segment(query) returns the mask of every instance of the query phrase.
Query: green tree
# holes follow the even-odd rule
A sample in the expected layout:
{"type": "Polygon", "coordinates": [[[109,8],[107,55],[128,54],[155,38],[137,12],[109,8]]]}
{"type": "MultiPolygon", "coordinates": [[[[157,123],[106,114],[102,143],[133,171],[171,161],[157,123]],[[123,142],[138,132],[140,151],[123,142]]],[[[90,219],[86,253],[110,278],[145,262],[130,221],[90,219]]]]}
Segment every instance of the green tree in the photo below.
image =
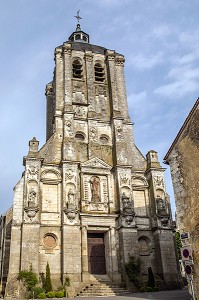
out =
{"type": "Polygon", "coordinates": [[[181,260],[182,258],[181,253],[181,249],[182,245],[180,237],[180,232],[178,231],[175,232],[176,245],[177,249],[178,259],[181,260]]]}
{"type": "Polygon", "coordinates": [[[154,288],[155,286],[155,280],[153,272],[151,267],[149,267],[148,270],[148,287],[154,288]]]}
{"type": "Polygon", "coordinates": [[[51,291],[52,291],[52,286],[51,277],[49,264],[47,261],[46,269],[46,273],[44,285],[44,288],[46,292],[47,293],[51,291]]]}

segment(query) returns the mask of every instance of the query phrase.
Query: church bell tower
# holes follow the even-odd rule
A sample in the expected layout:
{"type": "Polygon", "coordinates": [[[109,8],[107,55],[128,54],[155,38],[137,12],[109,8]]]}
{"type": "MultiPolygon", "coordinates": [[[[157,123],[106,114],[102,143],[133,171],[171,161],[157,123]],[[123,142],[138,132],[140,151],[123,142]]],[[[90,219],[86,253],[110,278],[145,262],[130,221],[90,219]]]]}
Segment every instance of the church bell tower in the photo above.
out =
{"type": "Polygon", "coordinates": [[[58,287],[68,275],[71,280],[70,295],[76,295],[80,285],[91,283],[95,275],[104,274],[117,284],[126,284],[129,289],[131,285],[125,272],[125,265],[133,256],[139,258],[141,262],[143,281],[148,277],[148,268],[152,267],[160,282],[165,280],[166,285],[171,286],[176,280],[176,262],[171,223],[171,216],[169,200],[165,187],[163,168],[159,165],[156,151],[150,151],[146,159],[135,145],[133,137],[133,125],[129,117],[124,74],[124,55],[97,45],[90,44],[89,35],[82,30],[79,21],[80,17],[77,13],[78,23],[76,29],[62,45],[55,48],[55,66],[53,79],[46,87],[47,108],[46,131],[46,143],[38,150],[39,143],[34,137],[29,144],[30,148],[28,154],[24,159],[25,172],[15,188],[11,248],[8,290],[13,288],[13,279],[20,270],[28,270],[30,265],[38,275],[44,273],[47,262],[50,266],[53,285],[58,287]],[[165,260],[163,240],[170,252],[169,262],[165,260]]]}

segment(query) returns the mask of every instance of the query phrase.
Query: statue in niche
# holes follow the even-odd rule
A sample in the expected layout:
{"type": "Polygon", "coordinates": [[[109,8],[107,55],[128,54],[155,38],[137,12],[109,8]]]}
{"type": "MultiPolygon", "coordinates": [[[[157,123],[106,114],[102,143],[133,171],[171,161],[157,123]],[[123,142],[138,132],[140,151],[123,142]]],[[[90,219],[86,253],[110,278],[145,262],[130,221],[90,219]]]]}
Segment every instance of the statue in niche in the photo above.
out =
{"type": "Polygon", "coordinates": [[[133,204],[129,197],[125,194],[125,192],[122,193],[122,198],[123,212],[126,213],[132,213],[133,211],[133,204]]]}
{"type": "Polygon", "coordinates": [[[167,215],[166,205],[165,204],[163,199],[159,197],[156,199],[157,207],[157,211],[158,215],[162,216],[167,215]]]}
{"type": "Polygon", "coordinates": [[[92,196],[91,201],[96,202],[100,202],[100,181],[98,177],[95,176],[91,178],[90,182],[91,186],[91,190],[92,196]]]}
{"type": "Polygon", "coordinates": [[[31,189],[28,196],[28,206],[29,208],[33,208],[36,207],[36,198],[37,194],[35,190],[32,188],[31,189]]]}
{"type": "Polygon", "coordinates": [[[90,139],[93,141],[97,141],[97,131],[95,127],[91,127],[90,130],[90,139]]]}
{"type": "Polygon", "coordinates": [[[70,188],[68,192],[68,204],[74,204],[75,195],[72,189],[70,188]]]}

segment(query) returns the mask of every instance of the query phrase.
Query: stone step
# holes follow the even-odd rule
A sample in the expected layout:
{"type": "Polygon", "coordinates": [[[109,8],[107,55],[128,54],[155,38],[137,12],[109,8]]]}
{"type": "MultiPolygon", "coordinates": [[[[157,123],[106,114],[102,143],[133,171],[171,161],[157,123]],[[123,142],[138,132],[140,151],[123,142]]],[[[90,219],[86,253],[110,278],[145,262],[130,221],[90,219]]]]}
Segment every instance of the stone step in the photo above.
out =
{"type": "Polygon", "coordinates": [[[129,293],[128,291],[121,287],[115,285],[115,283],[111,281],[111,279],[106,275],[93,275],[92,280],[93,283],[82,290],[77,296],[84,297],[93,297],[98,296],[96,297],[103,296],[109,296],[124,295],[129,293]]]}

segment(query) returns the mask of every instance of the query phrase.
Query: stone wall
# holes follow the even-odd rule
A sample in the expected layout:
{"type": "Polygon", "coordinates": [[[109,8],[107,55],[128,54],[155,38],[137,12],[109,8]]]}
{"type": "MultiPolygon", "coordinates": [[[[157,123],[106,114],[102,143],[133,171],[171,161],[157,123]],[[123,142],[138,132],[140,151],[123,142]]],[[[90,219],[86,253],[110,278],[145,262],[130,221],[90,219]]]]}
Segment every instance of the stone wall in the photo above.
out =
{"type": "Polygon", "coordinates": [[[177,217],[177,225],[181,233],[184,232],[189,232],[191,239],[191,246],[193,251],[194,267],[193,265],[194,273],[195,290],[199,296],[199,238],[198,240],[199,232],[199,193],[199,186],[198,188],[199,177],[199,109],[197,108],[189,121],[184,128],[177,142],[170,153],[168,161],[171,169],[171,173],[175,196],[177,217]]]}

